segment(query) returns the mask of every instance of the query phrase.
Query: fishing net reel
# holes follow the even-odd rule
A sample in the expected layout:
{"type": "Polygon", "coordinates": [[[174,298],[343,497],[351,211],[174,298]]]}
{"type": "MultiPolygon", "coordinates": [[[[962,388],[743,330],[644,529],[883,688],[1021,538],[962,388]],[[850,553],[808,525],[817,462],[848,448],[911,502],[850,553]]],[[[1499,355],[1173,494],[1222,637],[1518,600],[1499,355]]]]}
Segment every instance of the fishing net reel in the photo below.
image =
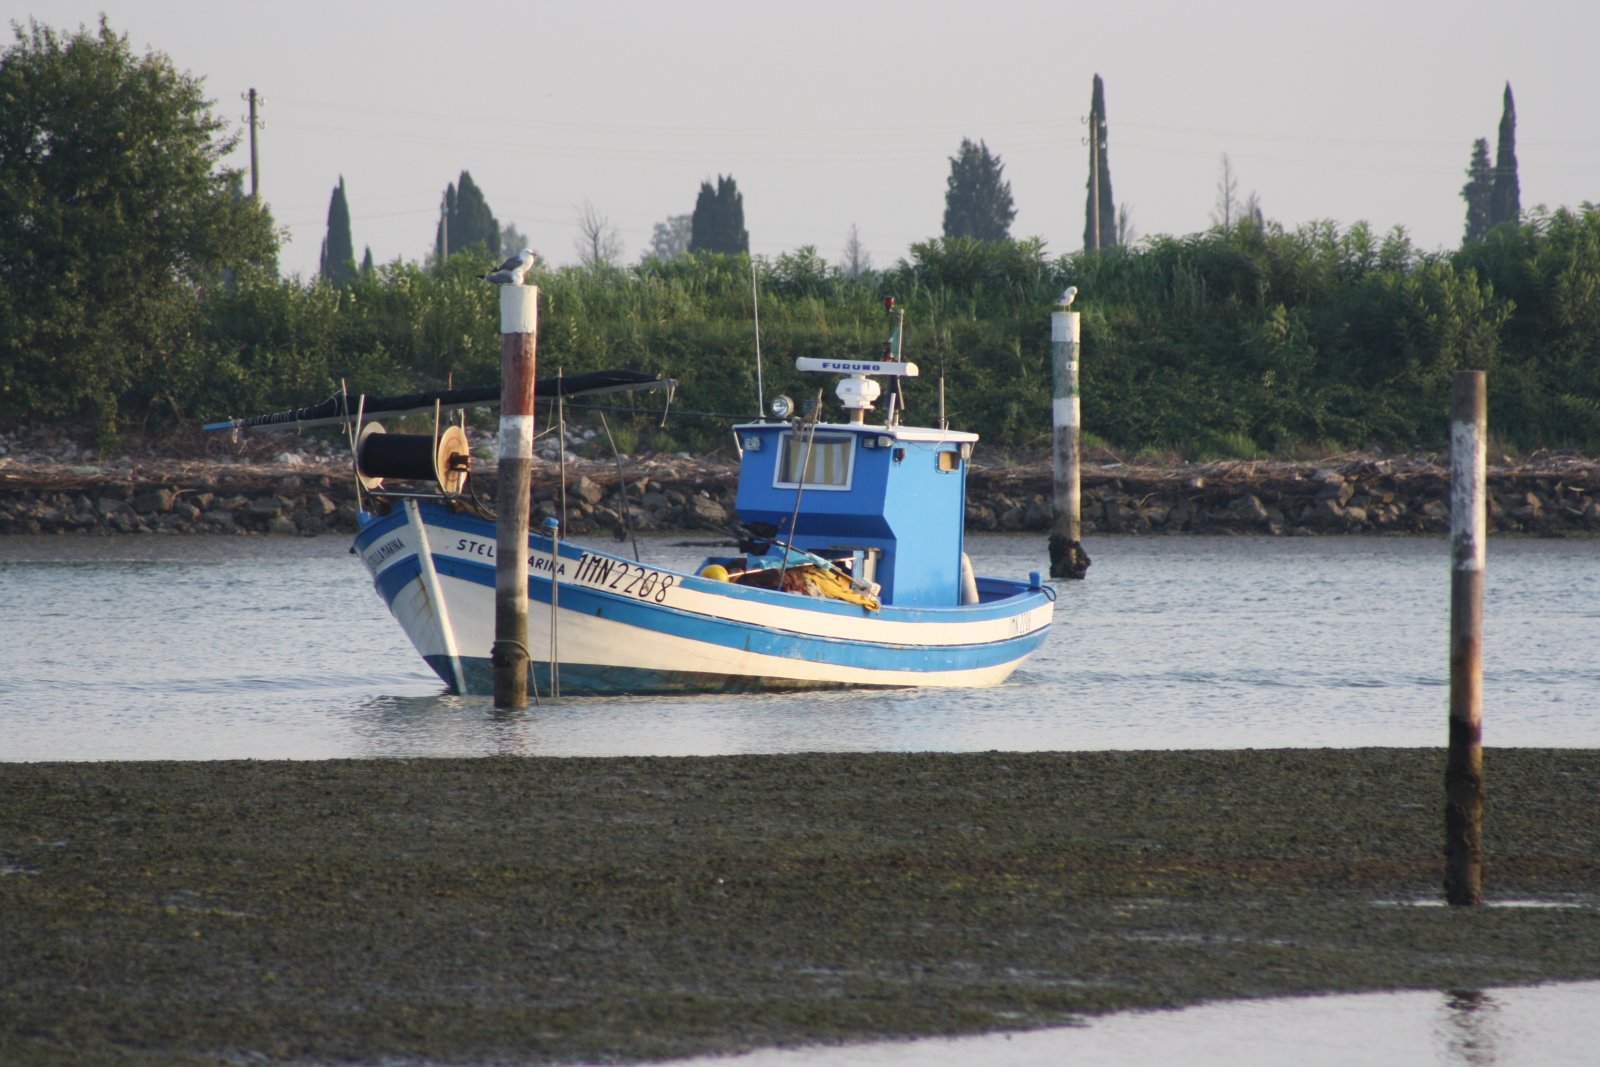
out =
{"type": "Polygon", "coordinates": [[[370,423],[362,428],[356,447],[356,474],[363,490],[369,492],[382,490],[386,479],[429,483],[445,497],[457,497],[465,488],[471,468],[471,454],[465,431],[459,426],[449,426],[436,435],[387,433],[381,424],[370,423]]]}

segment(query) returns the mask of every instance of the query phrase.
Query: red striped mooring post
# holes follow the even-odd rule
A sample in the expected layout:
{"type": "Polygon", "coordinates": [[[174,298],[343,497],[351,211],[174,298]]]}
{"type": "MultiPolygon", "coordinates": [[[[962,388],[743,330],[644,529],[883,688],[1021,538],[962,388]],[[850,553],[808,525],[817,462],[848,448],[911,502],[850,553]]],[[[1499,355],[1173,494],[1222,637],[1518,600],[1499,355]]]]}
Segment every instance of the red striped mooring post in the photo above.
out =
{"type": "Polygon", "coordinates": [[[502,383],[497,488],[495,631],[491,654],[495,707],[516,709],[526,707],[530,656],[528,649],[528,538],[534,420],[534,393],[539,288],[518,283],[500,286],[502,383]]]}
{"type": "Polygon", "coordinates": [[[1451,545],[1452,553],[1449,728],[1446,776],[1445,847],[1445,893],[1449,905],[1482,904],[1481,874],[1484,785],[1482,750],[1482,636],[1484,571],[1486,555],[1486,396],[1484,371],[1456,371],[1453,377],[1453,404],[1450,444],[1451,545]]]}

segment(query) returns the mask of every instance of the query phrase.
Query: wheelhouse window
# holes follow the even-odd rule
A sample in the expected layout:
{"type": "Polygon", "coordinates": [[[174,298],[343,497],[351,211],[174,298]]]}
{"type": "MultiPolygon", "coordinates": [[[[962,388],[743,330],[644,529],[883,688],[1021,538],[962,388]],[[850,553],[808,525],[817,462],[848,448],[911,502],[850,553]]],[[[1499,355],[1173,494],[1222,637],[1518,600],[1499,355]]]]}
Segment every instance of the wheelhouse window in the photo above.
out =
{"type": "Polygon", "coordinates": [[[850,488],[855,450],[855,437],[851,434],[815,434],[788,432],[781,437],[775,484],[779,486],[800,486],[804,470],[803,486],[843,490],[850,488]]]}

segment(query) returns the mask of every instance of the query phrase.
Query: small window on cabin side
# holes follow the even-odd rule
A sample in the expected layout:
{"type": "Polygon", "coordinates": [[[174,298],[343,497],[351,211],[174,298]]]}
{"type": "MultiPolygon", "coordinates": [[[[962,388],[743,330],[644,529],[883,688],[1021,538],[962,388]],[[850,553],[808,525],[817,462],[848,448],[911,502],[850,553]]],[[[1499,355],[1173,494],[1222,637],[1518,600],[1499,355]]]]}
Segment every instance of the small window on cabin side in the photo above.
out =
{"type": "Polygon", "coordinates": [[[938,470],[942,472],[952,472],[960,469],[960,453],[951,449],[937,452],[937,462],[938,470]]]}
{"type": "Polygon", "coordinates": [[[800,475],[803,468],[805,487],[849,489],[855,448],[855,435],[784,433],[781,440],[775,485],[801,485],[800,475]]]}

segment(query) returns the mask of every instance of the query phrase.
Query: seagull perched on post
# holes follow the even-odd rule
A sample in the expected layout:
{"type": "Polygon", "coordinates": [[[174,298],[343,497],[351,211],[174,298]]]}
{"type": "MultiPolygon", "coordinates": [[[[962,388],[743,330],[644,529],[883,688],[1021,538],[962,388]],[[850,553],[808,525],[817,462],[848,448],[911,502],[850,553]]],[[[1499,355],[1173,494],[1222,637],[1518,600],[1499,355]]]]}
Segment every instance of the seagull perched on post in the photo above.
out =
{"type": "Polygon", "coordinates": [[[1070,307],[1074,300],[1078,291],[1076,286],[1070,286],[1060,294],[1058,301],[1058,306],[1065,308],[1070,307]]]}
{"type": "Polygon", "coordinates": [[[488,282],[500,285],[523,285],[526,272],[532,267],[536,257],[532,250],[526,249],[506,259],[494,270],[478,277],[488,282]]]}

